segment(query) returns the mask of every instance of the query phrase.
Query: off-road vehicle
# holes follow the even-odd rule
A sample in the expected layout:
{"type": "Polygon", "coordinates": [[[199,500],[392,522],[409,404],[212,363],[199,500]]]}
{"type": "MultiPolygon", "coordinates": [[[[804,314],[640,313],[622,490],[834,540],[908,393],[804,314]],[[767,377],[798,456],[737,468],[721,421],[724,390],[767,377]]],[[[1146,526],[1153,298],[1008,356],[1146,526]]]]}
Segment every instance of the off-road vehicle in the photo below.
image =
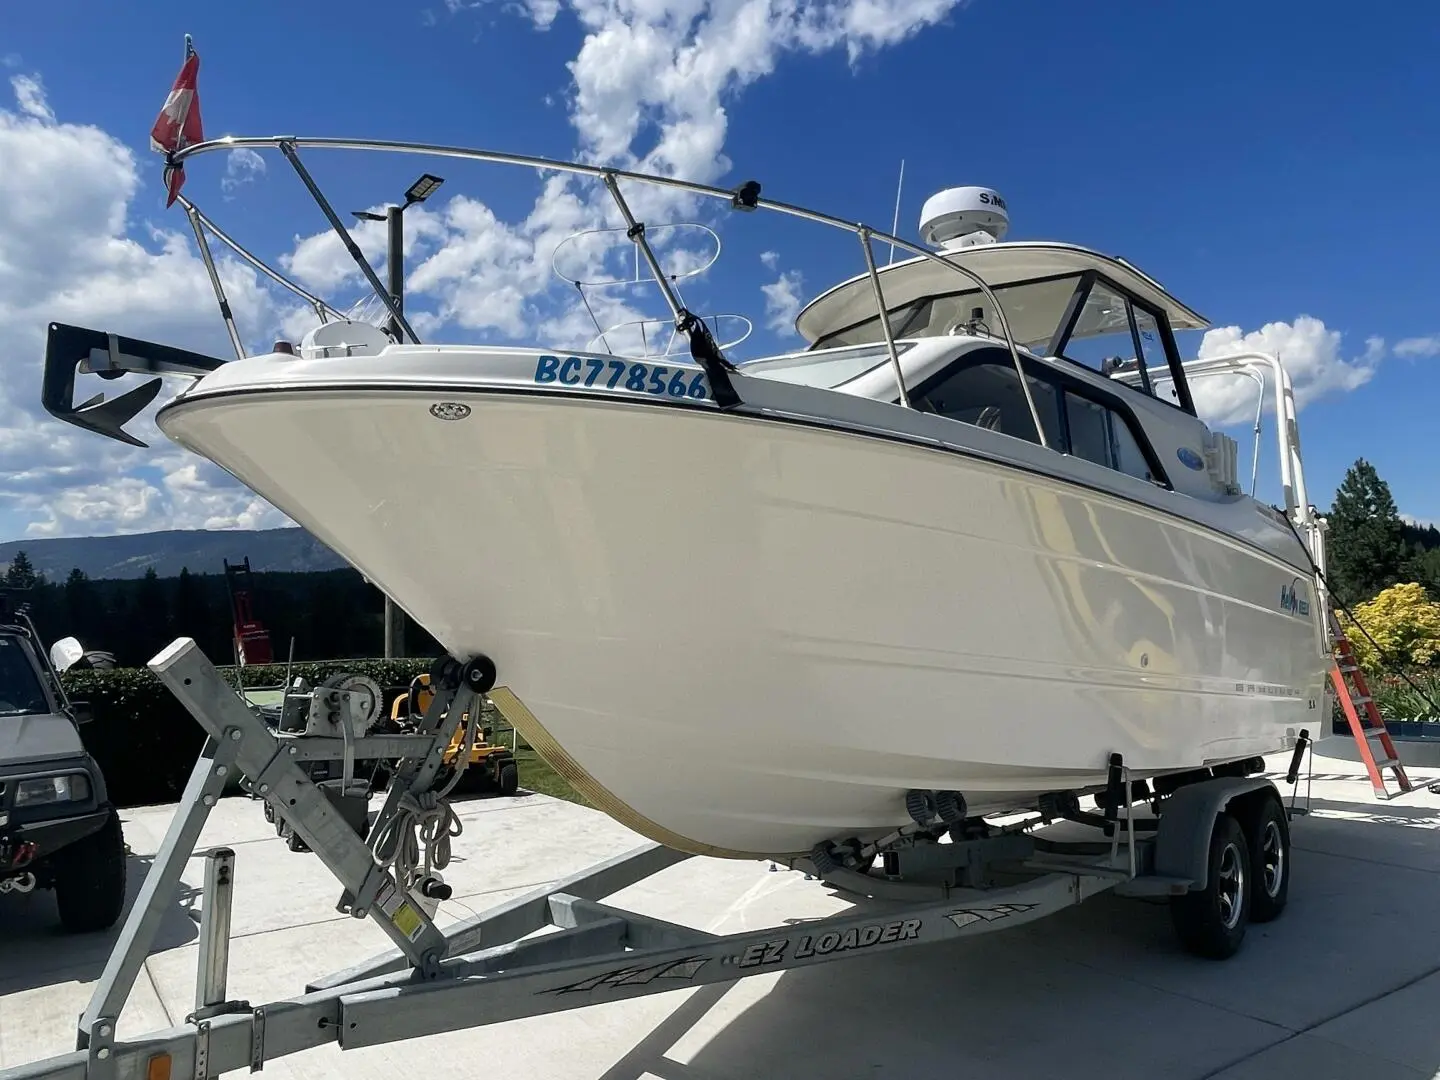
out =
{"type": "Polygon", "coordinates": [[[0,922],[4,917],[4,894],[53,889],[62,926],[73,933],[108,929],[122,913],[126,891],[126,850],[120,818],[108,795],[102,772],[81,741],[80,726],[91,718],[88,704],[69,700],[24,608],[13,610],[0,598],[0,922]]]}

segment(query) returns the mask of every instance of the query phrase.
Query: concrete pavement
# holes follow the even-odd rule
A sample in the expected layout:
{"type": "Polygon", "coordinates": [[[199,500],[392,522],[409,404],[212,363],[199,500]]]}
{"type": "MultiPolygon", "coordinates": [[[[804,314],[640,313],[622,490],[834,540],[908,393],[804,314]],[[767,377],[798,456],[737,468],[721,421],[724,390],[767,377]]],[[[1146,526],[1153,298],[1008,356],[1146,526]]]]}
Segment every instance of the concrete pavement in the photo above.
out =
{"type": "MultiPolygon", "coordinates": [[[[1277,923],[1251,927],[1242,954],[1225,963],[1203,962],[1179,951],[1164,907],[1106,895],[1031,925],[983,937],[841,961],[795,971],[345,1053],[329,1046],[265,1064],[270,1077],[362,1080],[403,1074],[630,1080],[735,1080],[739,1078],[1124,1077],[1410,1080],[1440,1076],[1440,800],[1422,789],[1394,802],[1376,802],[1358,764],[1316,757],[1310,816],[1295,820],[1290,907],[1277,923]]],[[[339,889],[313,855],[287,852],[253,801],[233,797],[217,804],[199,847],[224,844],[237,852],[230,995],[257,1003],[301,994],[306,981],[382,952],[389,943],[375,926],[334,912],[339,889]]],[[[442,908],[442,925],[634,847],[643,840],[599,813],[537,795],[459,803],[464,827],[446,875],[457,895],[442,908]]],[[[115,934],[70,938],[58,932],[51,896],[0,897],[0,1068],[72,1050],[76,1023],[115,934]]],[[[751,929],[843,911],[849,906],[817,883],[755,864],[694,859],[614,896],[609,902],[714,932],[751,929]]],[[[119,1023],[121,1039],[180,1023],[192,1006],[202,859],[195,857],[119,1023]]],[[[172,806],[125,811],[134,892],[167,827],[172,806]]]]}

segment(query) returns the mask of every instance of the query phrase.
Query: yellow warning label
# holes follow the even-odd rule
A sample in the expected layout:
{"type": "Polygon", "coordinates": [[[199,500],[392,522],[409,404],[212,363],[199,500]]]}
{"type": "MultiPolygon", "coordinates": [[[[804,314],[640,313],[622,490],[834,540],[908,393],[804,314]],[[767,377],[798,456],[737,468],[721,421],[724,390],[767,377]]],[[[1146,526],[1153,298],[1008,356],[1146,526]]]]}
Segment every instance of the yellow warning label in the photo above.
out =
{"type": "Polygon", "coordinates": [[[420,934],[423,928],[422,918],[417,910],[408,902],[403,902],[397,909],[392,917],[395,925],[409,940],[414,941],[420,934]]]}

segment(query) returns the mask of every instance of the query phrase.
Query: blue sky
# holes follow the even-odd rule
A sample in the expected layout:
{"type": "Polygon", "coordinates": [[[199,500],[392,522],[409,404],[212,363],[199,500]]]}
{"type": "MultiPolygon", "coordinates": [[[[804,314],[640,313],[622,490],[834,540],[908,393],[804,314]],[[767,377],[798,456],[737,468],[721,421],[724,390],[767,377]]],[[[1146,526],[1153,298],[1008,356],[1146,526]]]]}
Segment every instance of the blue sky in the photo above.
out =
{"type": "MultiPolygon", "coordinates": [[[[1312,501],[1326,507],[1349,462],[1364,455],[1391,484],[1403,513],[1440,521],[1440,490],[1420,446],[1440,402],[1440,274],[1434,267],[1440,71],[1417,42],[1440,40],[1440,13],[1422,6],[1374,5],[1363,13],[1336,3],[1080,4],[1007,0],[817,0],[803,9],[789,0],[523,0],[196,5],[154,0],[142,9],[57,0],[10,9],[0,40],[0,159],[0,330],[6,386],[0,464],[11,477],[0,538],[172,526],[276,524],[273,514],[210,470],[160,443],[142,455],[67,431],[39,411],[40,341],[46,319],[60,318],[224,351],[225,340],[179,207],[164,210],[159,160],[146,135],[193,34],[201,58],[200,93],[206,133],[352,135],[468,144],[542,155],[643,162],[728,186],[755,177],[768,195],[889,227],[900,160],[907,162],[899,228],[912,238],[924,197],[948,185],[978,183],[1000,189],[1012,210],[1011,238],[1054,238],[1093,246],[1135,262],[1214,323],[1218,342],[1262,332],[1295,369],[1312,501]]],[[[312,153],[306,159],[342,213],[391,200],[426,168],[448,181],[416,221],[411,305],[432,339],[516,338],[535,326],[568,327],[565,289],[537,301],[536,250],[574,222],[528,172],[402,158],[312,153]]],[[[185,193],[250,247],[346,303],[362,293],[283,158],[267,151],[263,172],[215,155],[193,161],[185,193]]],[[[861,269],[853,241],[768,224],[729,235],[704,299],[756,320],[747,355],[799,340],[766,326],[766,297],[778,311],[861,269]]],[[[297,317],[291,307],[239,275],[234,298],[248,341],[262,344],[297,317]]],[[[1246,410],[1218,397],[1212,407],[1232,417],[1246,410]]],[[[661,314],[654,294],[630,308],[661,314]]]]}

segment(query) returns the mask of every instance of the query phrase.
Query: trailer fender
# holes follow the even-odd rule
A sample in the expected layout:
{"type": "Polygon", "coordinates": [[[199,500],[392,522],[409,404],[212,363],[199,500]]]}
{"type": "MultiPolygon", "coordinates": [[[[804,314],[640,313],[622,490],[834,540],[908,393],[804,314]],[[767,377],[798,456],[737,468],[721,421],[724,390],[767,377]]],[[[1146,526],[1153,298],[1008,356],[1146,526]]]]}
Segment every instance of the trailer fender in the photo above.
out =
{"type": "Polygon", "coordinates": [[[1191,891],[1205,888],[1207,884],[1210,842],[1216,818],[1238,801],[1233,811],[1243,828],[1248,827],[1251,817],[1265,798],[1281,799],[1272,780],[1258,777],[1218,777],[1185,785],[1167,798],[1160,816],[1155,844],[1154,869],[1157,875],[1191,880],[1191,891]]]}

